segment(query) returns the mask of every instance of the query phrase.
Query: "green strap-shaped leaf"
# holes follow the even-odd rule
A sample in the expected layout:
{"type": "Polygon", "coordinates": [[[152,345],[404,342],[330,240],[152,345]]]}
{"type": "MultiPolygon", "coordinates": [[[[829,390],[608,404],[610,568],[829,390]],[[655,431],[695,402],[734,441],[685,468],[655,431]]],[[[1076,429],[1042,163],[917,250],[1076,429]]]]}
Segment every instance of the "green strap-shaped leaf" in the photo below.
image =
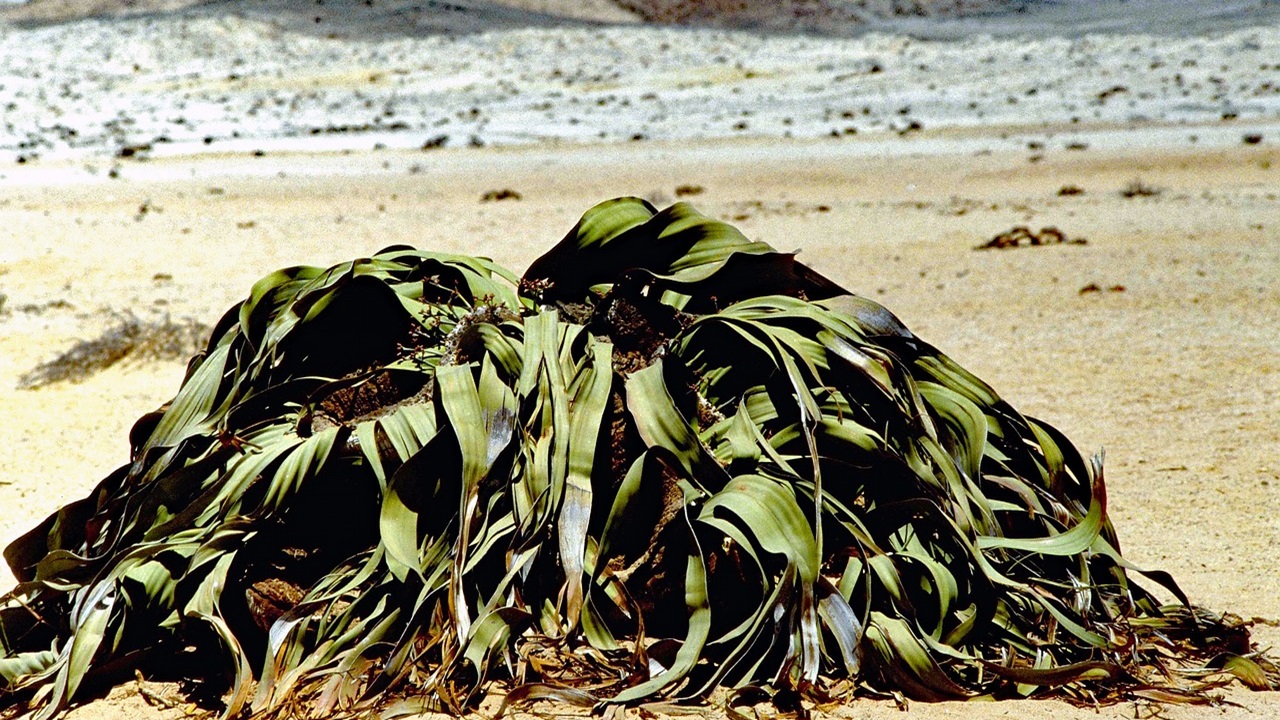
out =
{"type": "Polygon", "coordinates": [[[69,702],[75,698],[76,693],[89,670],[102,645],[114,607],[116,597],[112,583],[101,583],[85,589],[78,594],[70,619],[73,632],[70,641],[60,654],[57,664],[57,671],[50,700],[35,716],[35,720],[49,720],[64,709],[69,702]]]}
{"type": "Polygon", "coordinates": [[[795,565],[801,582],[810,584],[816,581],[819,567],[819,557],[812,527],[799,506],[793,491],[782,484],[756,475],[736,476],[720,491],[707,500],[698,517],[714,517],[722,513],[732,513],[750,530],[752,540],[765,551],[786,557],[790,563],[795,565]]]}
{"type": "Polygon", "coordinates": [[[482,406],[478,390],[470,366],[441,367],[436,373],[436,385],[442,405],[458,444],[462,462],[462,476],[460,480],[464,488],[476,487],[489,471],[489,439],[485,422],[485,410],[482,406]]]}
{"type": "Polygon", "coordinates": [[[599,452],[599,442],[603,418],[608,405],[613,376],[612,369],[612,344],[592,342],[590,346],[591,357],[576,380],[577,390],[573,398],[570,422],[568,466],[565,493],[561,506],[558,525],[560,557],[566,580],[566,615],[570,631],[576,626],[583,604],[583,563],[593,495],[592,478],[599,452]]]}
{"type": "Polygon", "coordinates": [[[984,661],[981,665],[994,674],[1004,679],[1027,685],[1040,687],[1055,686],[1084,681],[1111,681],[1121,677],[1126,673],[1122,667],[1114,663],[1095,661],[1086,661],[1048,668],[1015,668],[984,661]]]}
{"type": "Polygon", "coordinates": [[[448,451],[445,434],[437,434],[420,451],[403,463],[389,479],[387,491],[383,498],[379,519],[379,534],[381,546],[386,552],[386,564],[396,578],[403,581],[412,573],[424,578],[431,566],[424,564],[423,544],[443,542],[444,538],[421,537],[419,531],[419,514],[426,510],[437,513],[447,512],[450,517],[456,517],[456,508],[443,508],[431,502],[439,492],[441,483],[450,481],[439,476],[448,451]]]}
{"type": "Polygon", "coordinates": [[[820,578],[818,585],[818,611],[825,627],[836,641],[842,666],[849,677],[857,677],[861,671],[863,656],[863,624],[840,591],[829,583],[825,578],[820,578]]]}
{"type": "Polygon", "coordinates": [[[150,435],[140,454],[146,454],[151,448],[170,447],[196,432],[208,432],[217,424],[210,419],[217,416],[215,410],[222,400],[223,376],[227,369],[230,347],[226,345],[214,349],[200,364],[186,381],[150,435]]]}
{"type": "Polygon", "coordinates": [[[961,394],[932,382],[920,382],[917,386],[921,395],[930,408],[937,414],[945,431],[944,444],[969,479],[981,478],[981,464],[986,451],[987,419],[980,409],[961,394]]]}
{"type": "MultiPolygon", "coordinates": [[[[599,555],[603,558],[610,557],[618,540],[618,535],[621,527],[625,526],[628,513],[632,512],[635,505],[642,501],[648,489],[645,481],[657,463],[656,454],[652,451],[644,451],[630,465],[621,483],[614,493],[613,500],[608,517],[600,536],[599,555]]],[[[598,565],[597,576],[605,575],[606,568],[598,565]]]]}
{"type": "Polygon", "coordinates": [[[721,512],[735,514],[751,532],[752,540],[766,552],[783,555],[796,570],[800,586],[800,642],[802,670],[808,680],[814,682],[818,670],[819,638],[813,592],[819,569],[819,549],[814,531],[798,505],[793,491],[774,481],[755,475],[734,477],[722,490],[708,500],[700,513],[700,517],[713,517],[721,512]]]}
{"type": "Polygon", "coordinates": [[[686,607],[688,614],[688,631],[671,666],[661,673],[622,691],[608,701],[612,703],[623,704],[636,701],[663,691],[671,691],[685,678],[698,662],[710,634],[711,624],[711,609],[708,602],[706,573],[702,553],[694,541],[695,551],[688,556],[684,581],[686,607]]]}
{"type": "Polygon", "coordinates": [[[6,655],[0,659],[0,679],[4,679],[5,687],[12,689],[19,689],[25,682],[29,682],[34,678],[42,676],[49,672],[55,665],[59,655],[51,650],[7,653],[8,643],[5,644],[6,655]]]}
{"type": "Polygon", "coordinates": [[[880,671],[891,678],[895,685],[910,697],[931,701],[966,699],[974,694],[959,685],[946,674],[915,635],[904,620],[873,610],[865,635],[880,671]]]}
{"type": "MultiPolygon", "coordinates": [[[[485,674],[484,669],[487,665],[489,656],[496,651],[507,646],[511,637],[519,634],[532,620],[532,614],[517,608],[505,607],[492,610],[478,619],[467,639],[462,656],[471,666],[477,680],[482,679],[485,674]]],[[[478,681],[472,687],[478,690],[478,681]]]]}
{"type": "Polygon", "coordinates": [[[239,316],[241,331],[253,345],[260,347],[267,320],[277,314],[282,306],[286,304],[300,286],[317,277],[324,271],[320,268],[305,266],[297,266],[279,270],[264,277],[253,285],[248,299],[240,305],[239,316]]]}
{"type": "Polygon", "coordinates": [[[564,239],[533,263],[525,273],[526,282],[554,281],[553,298],[577,300],[593,285],[603,281],[612,282],[617,274],[629,268],[643,266],[643,256],[639,244],[613,241],[646,223],[658,212],[649,203],[637,198],[620,198],[601,203],[590,209],[564,239]]]}
{"type": "Polygon", "coordinates": [[[1090,547],[1099,536],[1104,524],[1106,515],[1106,491],[1100,475],[1094,479],[1093,497],[1088,514],[1072,527],[1061,533],[1044,537],[1022,538],[1014,538],[995,536],[981,536],[977,538],[978,547],[984,550],[1005,549],[1059,556],[1077,555],[1090,547]]]}
{"type": "Polygon", "coordinates": [[[704,491],[714,492],[729,479],[726,473],[702,444],[694,430],[676,407],[666,389],[662,361],[658,360],[648,367],[633,373],[626,381],[626,407],[635,421],[637,430],[648,447],[661,447],[671,452],[679,461],[684,470],[704,491]]]}
{"type": "Polygon", "coordinates": [[[310,479],[315,477],[322,471],[335,443],[347,431],[335,426],[325,429],[307,438],[291,450],[284,458],[271,480],[261,505],[269,510],[275,510],[281,507],[310,479]]]}
{"type": "MultiPolygon", "coordinates": [[[[249,695],[253,688],[252,678],[254,674],[249,659],[237,637],[222,617],[219,605],[222,589],[226,586],[228,572],[235,559],[234,553],[222,553],[206,561],[211,556],[206,552],[197,554],[203,558],[193,562],[193,569],[200,567],[204,577],[183,610],[183,615],[208,624],[213,630],[227,653],[231,656],[235,668],[232,692],[226,703],[221,717],[225,720],[239,715],[241,710],[249,700],[249,695]],[[206,563],[212,567],[202,568],[206,563]]],[[[243,535],[237,534],[235,538],[240,539],[243,535]]]]}

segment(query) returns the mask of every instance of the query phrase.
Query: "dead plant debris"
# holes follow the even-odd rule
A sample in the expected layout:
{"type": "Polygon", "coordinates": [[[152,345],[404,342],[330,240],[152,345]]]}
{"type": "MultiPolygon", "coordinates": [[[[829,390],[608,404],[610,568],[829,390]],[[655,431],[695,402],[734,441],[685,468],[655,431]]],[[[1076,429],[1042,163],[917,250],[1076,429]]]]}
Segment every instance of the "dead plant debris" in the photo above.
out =
{"type": "Polygon", "coordinates": [[[1117,284],[1105,288],[1096,283],[1089,283],[1078,290],[1080,295],[1084,295],[1094,293],[1099,293],[1104,291],[1115,293],[1125,292],[1127,288],[1123,285],[1117,284]]]}
{"type": "Polygon", "coordinates": [[[1016,226],[1009,230],[995,236],[986,242],[974,247],[978,250],[995,249],[1004,249],[1033,246],[1056,245],[1087,245],[1087,240],[1083,238],[1070,238],[1055,226],[1042,227],[1039,233],[1035,233],[1026,226],[1016,226]]]}
{"type": "Polygon", "coordinates": [[[484,193],[481,198],[481,202],[492,202],[508,200],[522,200],[522,195],[518,192],[509,188],[504,188],[499,190],[490,190],[484,193]]]}

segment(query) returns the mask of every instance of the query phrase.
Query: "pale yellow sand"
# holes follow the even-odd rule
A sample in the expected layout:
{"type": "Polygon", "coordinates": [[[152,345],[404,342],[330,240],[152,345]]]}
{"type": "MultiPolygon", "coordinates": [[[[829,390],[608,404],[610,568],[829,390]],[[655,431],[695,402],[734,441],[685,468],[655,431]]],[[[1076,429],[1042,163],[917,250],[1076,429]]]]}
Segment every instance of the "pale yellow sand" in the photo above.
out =
{"type": "MultiPolygon", "coordinates": [[[[919,334],[994,385],[1016,408],[1055,424],[1085,450],[1107,447],[1110,508],[1128,557],[1142,565],[1170,570],[1196,602],[1249,617],[1280,618],[1280,300],[1280,154],[1275,143],[1154,144],[1162,149],[1132,149],[1144,136],[1117,130],[1085,152],[1051,151],[1034,163],[1026,151],[974,154],[986,136],[930,136],[906,141],[641,144],[573,149],[465,150],[157,160],[123,165],[119,180],[87,175],[76,164],[10,170],[0,200],[0,291],[8,296],[0,322],[0,422],[7,438],[0,456],[0,541],[7,542],[57,507],[78,497],[127,457],[127,430],[135,418],[172,396],[182,375],[181,364],[119,366],[82,382],[20,392],[18,376],[106,326],[108,310],[193,316],[211,323],[263,273],[288,263],[330,264],[398,243],[491,256],[517,271],[563,235],[585,209],[604,198],[633,193],[670,203],[679,184],[701,185],[694,204],[781,248],[802,250],[800,258],[849,288],[886,304],[919,334]],[[971,247],[1017,224],[1058,227],[1089,245],[978,252],[971,247]],[[1118,192],[1136,178],[1161,191],[1155,197],[1124,199],[1118,192]],[[510,187],[524,199],[481,203],[484,191],[510,187]],[[1068,183],[1084,189],[1082,195],[1057,196],[1068,183]],[[1080,294],[1091,283],[1104,291],[1080,294]]],[[[908,717],[887,703],[860,702],[840,717],[1039,718],[1134,717],[1132,704],[1084,711],[1055,702],[912,705],[908,717]]],[[[1226,709],[1167,709],[1171,718],[1280,716],[1280,694],[1236,691],[1226,709]]],[[[76,718],[159,717],[138,695],[136,683],[74,712],[76,718]]],[[[1258,626],[1255,636],[1265,644],[1280,640],[1276,627],[1258,626]]]]}

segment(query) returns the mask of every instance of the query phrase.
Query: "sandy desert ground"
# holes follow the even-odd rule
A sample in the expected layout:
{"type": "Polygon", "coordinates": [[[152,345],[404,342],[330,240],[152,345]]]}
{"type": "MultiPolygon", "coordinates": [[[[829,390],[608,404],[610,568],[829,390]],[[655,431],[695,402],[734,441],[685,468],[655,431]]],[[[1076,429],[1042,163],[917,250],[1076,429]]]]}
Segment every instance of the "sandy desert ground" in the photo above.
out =
{"type": "MultiPolygon", "coordinates": [[[[271,28],[254,19],[205,15],[176,22],[161,16],[0,30],[7,71],[1,82],[0,175],[0,419],[8,438],[0,457],[0,542],[6,543],[127,459],[128,426],[174,394],[183,363],[125,361],[81,381],[18,389],[29,370],[108,328],[120,313],[212,322],[263,273],[286,264],[330,264],[398,243],[487,255],[518,271],[561,236],[585,209],[608,196],[641,195],[659,204],[684,199],[799,257],[854,291],[885,303],[919,334],[994,385],[1016,408],[1057,425],[1083,449],[1107,448],[1110,511],[1131,560],[1174,573],[1195,602],[1258,620],[1254,637],[1266,647],[1280,643],[1280,87],[1280,31],[1275,26],[1235,27],[1178,38],[1133,34],[923,40],[886,34],[823,38],[642,27],[531,29],[474,35],[342,41],[271,28]],[[1056,227],[1088,244],[976,252],[974,246],[1017,225],[1056,227]],[[390,102],[405,128],[375,127],[390,102]],[[520,200],[481,201],[486,191],[516,189],[520,200]],[[443,147],[421,149],[442,133],[443,147]]],[[[1221,708],[1072,707],[1053,701],[895,706],[866,700],[833,713],[847,718],[1127,718],[1155,712],[1169,718],[1280,717],[1280,694],[1232,689],[1221,708]]],[[[71,713],[76,718],[179,717],[183,708],[156,709],[138,691],[172,693],[168,685],[132,683],[71,713]]]]}

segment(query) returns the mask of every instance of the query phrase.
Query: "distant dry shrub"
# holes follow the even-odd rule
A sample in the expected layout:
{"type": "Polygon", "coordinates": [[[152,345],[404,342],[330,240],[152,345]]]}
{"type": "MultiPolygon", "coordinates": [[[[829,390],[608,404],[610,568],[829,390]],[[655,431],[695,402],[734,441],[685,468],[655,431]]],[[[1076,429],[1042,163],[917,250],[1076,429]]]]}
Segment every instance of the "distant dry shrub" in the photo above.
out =
{"type": "Polygon", "coordinates": [[[1162,189],[1146,184],[1141,178],[1135,178],[1128,183],[1121,191],[1121,195],[1127,199],[1138,197],[1154,197],[1161,194],[1162,189]]]}
{"type": "Polygon", "coordinates": [[[190,318],[174,320],[167,315],[157,320],[144,320],[127,311],[114,314],[114,322],[97,337],[79,341],[53,359],[38,365],[18,380],[19,389],[33,389],[65,381],[79,382],[128,358],[138,361],[185,361],[201,348],[210,331],[208,326],[190,318]]]}

